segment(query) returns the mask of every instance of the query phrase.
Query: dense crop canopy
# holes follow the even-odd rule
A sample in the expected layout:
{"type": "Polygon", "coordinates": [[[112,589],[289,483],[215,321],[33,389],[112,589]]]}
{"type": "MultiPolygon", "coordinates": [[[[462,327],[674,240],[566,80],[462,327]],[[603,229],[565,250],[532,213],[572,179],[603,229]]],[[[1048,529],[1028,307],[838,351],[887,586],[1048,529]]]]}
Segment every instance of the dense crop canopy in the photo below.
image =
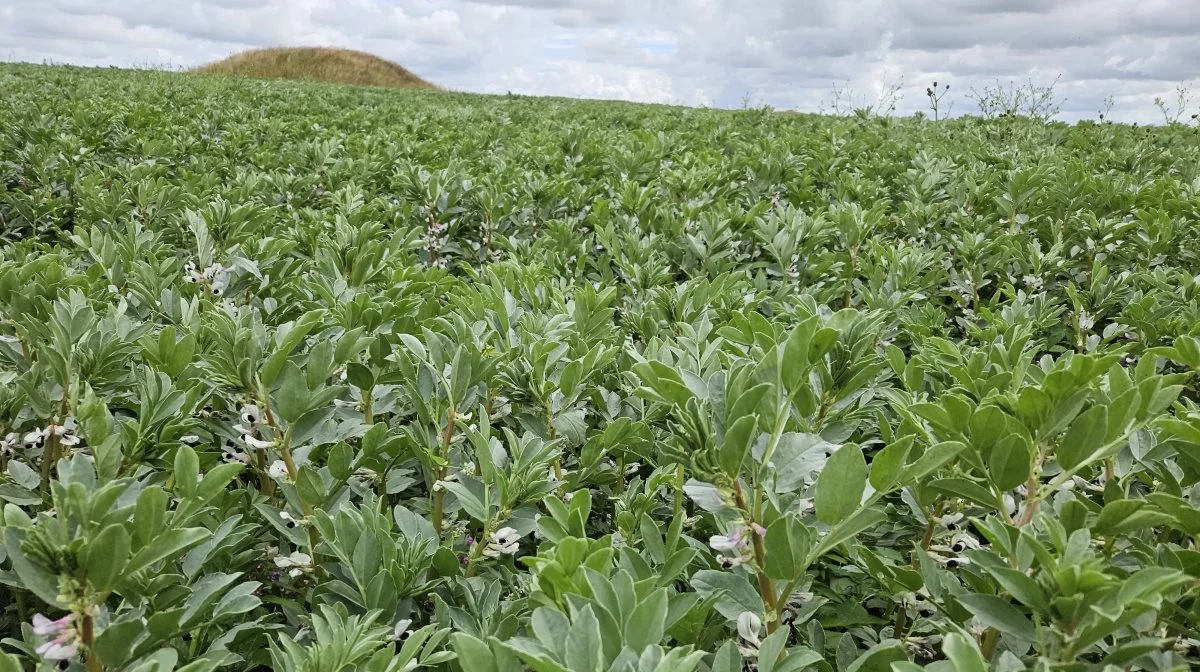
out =
{"type": "Polygon", "coordinates": [[[150,73],[4,65],[0,74],[0,534],[0,671],[59,665],[92,670],[447,670],[607,672],[865,670],[1184,670],[1200,661],[1200,137],[1190,129],[1000,120],[861,119],[333,87],[150,73]]]}

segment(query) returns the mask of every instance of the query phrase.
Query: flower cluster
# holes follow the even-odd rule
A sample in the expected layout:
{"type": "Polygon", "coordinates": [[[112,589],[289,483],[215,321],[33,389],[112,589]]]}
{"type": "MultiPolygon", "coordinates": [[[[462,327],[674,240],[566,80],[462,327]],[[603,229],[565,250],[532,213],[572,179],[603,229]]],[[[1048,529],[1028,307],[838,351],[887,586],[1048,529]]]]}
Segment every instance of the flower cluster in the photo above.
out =
{"type": "Polygon", "coordinates": [[[709,542],[710,547],[719,552],[727,552],[732,553],[733,557],[726,556],[721,559],[722,566],[727,569],[742,564],[751,558],[750,549],[752,538],[751,534],[756,534],[765,537],[766,529],[756,523],[750,523],[749,525],[739,524],[734,527],[728,535],[711,535],[709,542]]]}
{"type": "Polygon", "coordinates": [[[241,441],[249,447],[260,449],[270,448],[275,445],[275,441],[261,439],[257,437],[261,432],[261,416],[257,405],[250,404],[244,407],[239,417],[240,423],[233,426],[234,431],[239,432],[241,441]]]}
{"type": "Polygon", "coordinates": [[[277,568],[286,570],[290,577],[295,578],[313,571],[313,562],[312,557],[305,553],[296,551],[287,556],[278,556],[273,559],[277,568]]]}
{"type": "Polygon", "coordinates": [[[6,459],[15,456],[16,447],[22,444],[21,436],[15,432],[10,432],[2,439],[0,439],[0,458],[6,459]]]}
{"type": "Polygon", "coordinates": [[[212,264],[200,271],[193,262],[189,261],[184,266],[186,282],[200,285],[215,297],[220,296],[224,293],[228,279],[228,270],[217,264],[212,264]]]}
{"type": "Polygon", "coordinates": [[[35,635],[46,640],[36,650],[37,654],[48,661],[68,661],[75,658],[82,643],[79,631],[74,627],[77,616],[74,612],[56,620],[52,620],[41,614],[36,614],[32,620],[32,628],[35,635]]]}
{"type": "Polygon", "coordinates": [[[439,255],[447,242],[447,236],[445,235],[448,229],[448,225],[431,218],[430,222],[427,227],[424,243],[427,254],[429,255],[430,263],[434,267],[441,268],[445,268],[447,264],[446,259],[439,255]]]}
{"type": "Polygon", "coordinates": [[[50,424],[43,428],[27,433],[24,437],[24,443],[31,448],[41,448],[50,437],[57,437],[58,445],[66,447],[73,447],[79,445],[81,441],[80,437],[76,434],[74,420],[68,419],[62,424],[50,424]]]}
{"type": "Polygon", "coordinates": [[[508,527],[504,527],[492,533],[491,532],[489,542],[482,552],[486,556],[492,558],[498,558],[504,555],[514,555],[518,549],[520,536],[514,528],[508,527]]]}

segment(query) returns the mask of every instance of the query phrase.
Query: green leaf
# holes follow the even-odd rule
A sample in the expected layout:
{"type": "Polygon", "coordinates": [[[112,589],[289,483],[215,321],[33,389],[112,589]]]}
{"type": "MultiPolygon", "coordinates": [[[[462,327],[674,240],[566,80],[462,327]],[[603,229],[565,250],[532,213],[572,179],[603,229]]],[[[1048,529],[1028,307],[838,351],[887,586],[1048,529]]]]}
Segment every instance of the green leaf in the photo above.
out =
{"type": "Polygon", "coordinates": [[[946,441],[934,445],[929,448],[915,461],[906,468],[901,480],[905,483],[913,483],[918,482],[954,460],[966,449],[966,445],[956,441],[946,441]]]}
{"type": "Polygon", "coordinates": [[[174,466],[175,487],[177,492],[183,497],[190,497],[195,493],[199,476],[199,461],[196,452],[190,447],[186,445],[180,445],[176,452],[174,466]]]}
{"type": "Polygon", "coordinates": [[[351,362],[346,366],[347,381],[361,390],[368,391],[373,389],[375,382],[374,376],[369,368],[357,362],[351,362]]]}
{"type": "Polygon", "coordinates": [[[906,436],[890,444],[878,452],[871,462],[869,479],[872,486],[877,492],[885,492],[895,484],[899,482],[905,467],[905,463],[914,443],[914,436],[906,436]]]}
{"type": "Polygon", "coordinates": [[[855,660],[846,668],[846,672],[889,672],[892,667],[892,663],[908,661],[908,657],[898,640],[892,639],[887,639],[872,646],[855,660]]]}
{"type": "Polygon", "coordinates": [[[711,667],[711,672],[742,672],[743,668],[743,659],[733,640],[728,640],[716,651],[711,667]]]}
{"type": "Polygon", "coordinates": [[[198,543],[209,537],[211,533],[205,528],[194,527],[170,530],[153,539],[151,543],[132,556],[125,569],[125,574],[132,574],[148,567],[158,562],[176,555],[189,547],[198,543]]]}
{"type": "Polygon", "coordinates": [[[666,618],[668,611],[668,599],[666,590],[655,590],[649,597],[640,602],[629,617],[624,626],[624,643],[636,653],[641,653],[646,647],[659,644],[664,636],[666,618]]]}
{"type": "Polygon", "coordinates": [[[988,666],[982,654],[974,642],[961,634],[957,633],[948,633],[943,640],[943,651],[952,664],[955,672],[988,672],[988,666]]]}
{"type": "Polygon", "coordinates": [[[106,527],[90,541],[88,548],[87,577],[91,588],[96,592],[105,593],[112,589],[124,568],[130,552],[130,536],[123,525],[115,524],[106,527]]]}
{"type": "Polygon", "coordinates": [[[213,620],[228,616],[242,614],[257,608],[263,601],[253,593],[262,585],[256,580],[239,584],[226,592],[213,608],[212,616],[213,620]]]}
{"type": "Polygon", "coordinates": [[[715,608],[729,620],[735,620],[742,612],[753,612],[761,618],[764,614],[764,608],[761,597],[757,591],[743,574],[713,570],[700,570],[692,576],[692,586],[701,596],[708,597],[712,596],[716,597],[715,608]]]}
{"type": "Polygon", "coordinates": [[[484,501],[484,485],[472,477],[461,476],[455,481],[441,481],[439,486],[444,488],[455,496],[465,512],[478,522],[487,522],[489,518],[488,508],[484,501]]]}
{"type": "Polygon", "coordinates": [[[303,503],[311,507],[318,507],[324,504],[325,496],[325,486],[319,474],[310,465],[304,464],[298,468],[295,481],[297,495],[303,503]]]}
{"type": "Polygon", "coordinates": [[[1106,504],[1091,527],[1094,534],[1108,536],[1119,534],[1138,529],[1151,529],[1164,524],[1174,522],[1175,518],[1169,514],[1154,510],[1144,510],[1149,503],[1145,500],[1119,499],[1106,504]]]}
{"type": "Polygon", "coordinates": [[[746,457],[749,453],[756,432],[758,415],[744,415],[739,418],[726,431],[723,444],[718,456],[723,473],[735,479],[740,472],[746,457]]]}
{"type": "Polygon", "coordinates": [[[1019,601],[1034,610],[1041,612],[1048,611],[1050,607],[1043,590],[1034,580],[1021,571],[1007,567],[999,566],[994,567],[981,564],[986,571],[993,576],[1003,589],[1019,601]]]}
{"type": "Polygon", "coordinates": [[[1011,490],[1028,480],[1032,464],[1033,457],[1028,444],[1022,436],[1012,435],[999,440],[991,448],[987,455],[987,461],[989,478],[996,487],[1003,491],[1011,490]]]}
{"type": "Polygon", "coordinates": [[[470,669],[482,672],[499,672],[496,667],[493,654],[485,642],[473,636],[460,632],[451,634],[451,643],[460,661],[470,661],[470,669]]]}
{"type": "Polygon", "coordinates": [[[301,418],[310,407],[310,392],[302,372],[293,362],[287,362],[282,369],[278,387],[272,396],[274,402],[273,405],[279,418],[290,424],[294,423],[301,418]]]}
{"type": "Polygon", "coordinates": [[[866,508],[860,510],[831,529],[810,552],[806,565],[810,566],[820,557],[831,550],[855,537],[859,532],[887,520],[887,515],[876,508],[866,508]]]}
{"type": "Polygon", "coordinates": [[[986,625],[994,628],[1005,634],[1025,642],[1033,642],[1036,637],[1035,627],[1028,617],[1006,600],[992,595],[980,594],[966,594],[957,596],[957,600],[978,619],[986,625]]]}
{"type": "Polygon", "coordinates": [[[768,576],[775,579],[790,580],[800,576],[807,567],[806,562],[811,543],[811,536],[808,528],[793,516],[788,515],[779,518],[768,527],[764,541],[765,548],[764,569],[768,576]]]}
{"type": "Polygon", "coordinates": [[[41,565],[28,559],[21,547],[27,536],[28,530],[9,526],[7,529],[0,529],[4,534],[6,551],[9,563],[19,579],[21,585],[47,604],[62,608],[66,606],[58,601],[58,577],[46,571],[41,565]]]}
{"type": "Polygon", "coordinates": [[[107,666],[118,667],[124,665],[136,647],[137,643],[145,637],[146,626],[144,622],[136,618],[113,624],[106,628],[95,637],[95,650],[100,662],[107,666]]]}
{"type": "Polygon", "coordinates": [[[603,664],[601,656],[602,644],[599,623],[590,605],[584,607],[576,617],[567,635],[566,642],[564,663],[573,672],[601,672],[603,664]]]}
{"type": "Polygon", "coordinates": [[[1056,460],[1063,469],[1069,471],[1084,464],[1103,445],[1108,422],[1108,409],[1104,406],[1095,406],[1077,417],[1066,432],[1055,453],[1056,460]]]}
{"type": "Polygon", "coordinates": [[[998,508],[995,495],[988,489],[964,478],[943,478],[930,482],[926,487],[929,491],[955,496],[994,510],[998,508]]]}
{"type": "Polygon", "coordinates": [[[815,510],[818,520],[828,525],[835,525],[849,517],[860,506],[867,481],[867,467],[861,447],[856,444],[845,444],[828,459],[817,481],[817,490],[815,498],[815,510]]]}

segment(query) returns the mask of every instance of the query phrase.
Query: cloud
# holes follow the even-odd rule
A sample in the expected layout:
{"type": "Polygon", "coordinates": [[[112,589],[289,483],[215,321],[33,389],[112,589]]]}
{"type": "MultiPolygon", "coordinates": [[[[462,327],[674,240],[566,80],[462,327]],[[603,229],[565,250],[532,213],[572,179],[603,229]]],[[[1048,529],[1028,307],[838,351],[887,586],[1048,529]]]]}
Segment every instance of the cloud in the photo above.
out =
{"type": "Polygon", "coordinates": [[[1191,3],[1163,0],[761,0],[750,8],[741,0],[326,0],[134,0],[103,4],[88,0],[7,0],[0,12],[0,58],[95,65],[192,67],[253,46],[314,45],[363,49],[398,62],[430,80],[459,90],[587,97],[737,107],[746,102],[813,111],[831,100],[833,85],[851,88],[861,100],[892,82],[904,81],[901,114],[924,108],[924,87],[934,80],[951,83],[957,113],[973,109],[965,93],[995,81],[1059,82],[1065,120],[1094,117],[1106,96],[1115,98],[1114,119],[1154,121],[1153,97],[1170,94],[1176,84],[1200,79],[1200,14],[1191,3]]]}

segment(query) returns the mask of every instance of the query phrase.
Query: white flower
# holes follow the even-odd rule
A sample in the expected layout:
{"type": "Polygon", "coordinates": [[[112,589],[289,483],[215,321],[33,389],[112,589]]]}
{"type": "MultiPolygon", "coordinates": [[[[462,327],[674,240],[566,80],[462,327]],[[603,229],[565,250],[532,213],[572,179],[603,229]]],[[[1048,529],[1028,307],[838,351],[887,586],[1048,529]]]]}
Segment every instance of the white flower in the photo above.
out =
{"type": "Polygon", "coordinates": [[[759,635],[762,625],[762,619],[752,612],[743,612],[738,616],[737,625],[739,640],[738,647],[744,656],[749,657],[756,656],[761,642],[759,635]]]}
{"type": "Polygon", "coordinates": [[[517,552],[519,545],[519,536],[516,530],[510,527],[504,527],[492,533],[491,534],[489,543],[482,552],[486,557],[497,558],[503,555],[513,555],[517,552]]]}
{"type": "Polygon", "coordinates": [[[286,511],[280,511],[279,516],[284,522],[285,527],[289,529],[293,529],[302,523],[286,511]]]}
{"type": "Polygon", "coordinates": [[[15,453],[16,446],[21,443],[21,436],[14,432],[9,432],[0,442],[0,455],[11,456],[15,453]]]}
{"type": "Polygon", "coordinates": [[[285,462],[281,460],[275,460],[268,468],[268,475],[274,478],[282,478],[288,476],[288,470],[285,462]]]}
{"type": "Polygon", "coordinates": [[[36,648],[36,653],[47,660],[56,661],[64,661],[73,659],[77,655],[78,647],[74,641],[61,642],[57,639],[45,643],[36,648]]]}
{"type": "Polygon", "coordinates": [[[749,561],[751,556],[747,553],[739,556],[721,556],[719,563],[723,569],[731,569],[749,561]]]}
{"type": "Polygon", "coordinates": [[[198,435],[188,434],[180,437],[180,442],[190,446],[194,446],[200,443],[200,438],[198,435]]]}
{"type": "Polygon", "coordinates": [[[1095,325],[1095,318],[1086,312],[1081,310],[1078,317],[1079,330],[1084,331],[1088,331],[1095,325]]]}
{"type": "Polygon", "coordinates": [[[935,611],[935,607],[929,600],[923,588],[921,592],[913,593],[903,593],[900,595],[901,599],[901,604],[907,608],[913,609],[919,613],[927,614],[935,611]]]}
{"type": "Polygon", "coordinates": [[[1103,485],[1090,481],[1079,476],[1072,476],[1072,482],[1077,486],[1090,491],[1099,492],[1103,492],[1105,488],[1103,485]]]}
{"type": "Polygon", "coordinates": [[[959,556],[952,556],[948,557],[934,554],[932,554],[933,559],[948,568],[954,568],[972,564],[968,558],[959,556]]]}
{"type": "Polygon", "coordinates": [[[74,626],[76,615],[73,613],[56,620],[52,620],[40,614],[36,614],[32,620],[33,632],[40,637],[52,638],[37,647],[36,653],[45,659],[51,661],[64,661],[73,659],[77,654],[80,643],[80,637],[74,626]]]}
{"type": "Polygon", "coordinates": [[[32,625],[34,634],[40,637],[45,637],[56,636],[65,630],[70,627],[75,617],[73,613],[59,619],[53,620],[39,613],[34,615],[32,621],[32,625]]]}
{"type": "Polygon", "coordinates": [[[312,571],[312,557],[300,551],[296,551],[287,556],[279,556],[274,559],[276,566],[282,569],[288,569],[288,575],[294,578],[299,576],[304,573],[312,571]]]}
{"type": "Polygon", "coordinates": [[[240,415],[240,419],[243,424],[253,427],[260,421],[261,417],[257,405],[250,404],[243,407],[240,415]]]}
{"type": "Polygon", "coordinates": [[[710,537],[709,545],[715,550],[722,552],[740,550],[745,546],[745,542],[740,533],[736,532],[734,534],[728,535],[714,535],[710,537]]]}
{"type": "Polygon", "coordinates": [[[394,626],[390,639],[394,641],[398,641],[402,642],[408,639],[411,634],[410,629],[411,623],[411,619],[400,619],[394,626]]]}
{"type": "Polygon", "coordinates": [[[979,549],[981,546],[980,542],[972,535],[965,533],[960,533],[953,537],[948,548],[955,553],[961,553],[967,550],[979,549]]]}
{"type": "Polygon", "coordinates": [[[269,448],[275,445],[275,441],[267,441],[259,439],[248,433],[246,433],[241,436],[242,441],[251,447],[259,449],[269,448]]]}
{"type": "MultiPolygon", "coordinates": [[[[749,547],[750,539],[747,526],[737,524],[729,535],[714,535],[710,537],[709,544],[714,550],[721,551],[739,551],[744,550],[749,547]]],[[[754,532],[760,535],[765,534],[765,529],[755,523],[751,525],[754,532]]]]}
{"type": "Polygon", "coordinates": [[[224,462],[229,463],[238,462],[244,464],[250,464],[250,456],[243,452],[239,452],[227,446],[222,448],[223,454],[222,458],[224,462]]]}

